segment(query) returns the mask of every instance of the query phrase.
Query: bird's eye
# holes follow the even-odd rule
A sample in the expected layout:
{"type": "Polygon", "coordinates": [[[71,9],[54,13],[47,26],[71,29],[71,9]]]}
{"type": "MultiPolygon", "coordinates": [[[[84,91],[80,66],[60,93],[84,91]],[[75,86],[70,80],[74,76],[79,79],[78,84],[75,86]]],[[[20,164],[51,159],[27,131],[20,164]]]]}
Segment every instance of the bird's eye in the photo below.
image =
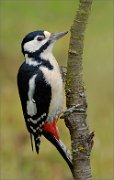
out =
{"type": "Polygon", "coordinates": [[[41,41],[45,38],[42,36],[41,36],[37,37],[38,42],[39,41],[41,41]]]}

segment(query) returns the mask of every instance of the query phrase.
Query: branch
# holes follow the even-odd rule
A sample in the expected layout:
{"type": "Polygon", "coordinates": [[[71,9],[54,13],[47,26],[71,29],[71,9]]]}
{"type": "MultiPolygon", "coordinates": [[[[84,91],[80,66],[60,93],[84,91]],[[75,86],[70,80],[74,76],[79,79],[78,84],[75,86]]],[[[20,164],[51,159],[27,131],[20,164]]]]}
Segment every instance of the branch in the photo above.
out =
{"type": "Polygon", "coordinates": [[[92,0],[79,0],[79,7],[71,29],[71,35],[69,48],[68,57],[67,71],[66,80],[66,103],[68,110],[62,115],[64,116],[66,125],[69,129],[71,136],[72,153],[73,157],[73,173],[74,179],[79,180],[91,180],[92,178],[91,174],[90,161],[90,155],[93,144],[93,140],[94,132],[90,133],[89,129],[87,125],[87,105],[85,92],[83,80],[82,73],[83,68],[82,63],[83,45],[84,37],[86,26],[92,3],[92,0]]]}

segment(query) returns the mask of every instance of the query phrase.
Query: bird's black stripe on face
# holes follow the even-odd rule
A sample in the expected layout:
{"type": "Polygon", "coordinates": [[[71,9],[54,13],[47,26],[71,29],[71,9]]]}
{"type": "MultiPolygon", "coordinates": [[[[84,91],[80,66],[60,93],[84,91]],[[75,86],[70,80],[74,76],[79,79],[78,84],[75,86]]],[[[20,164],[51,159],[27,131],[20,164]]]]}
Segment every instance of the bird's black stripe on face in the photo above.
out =
{"type": "Polygon", "coordinates": [[[28,57],[31,57],[35,59],[36,61],[38,59],[40,54],[45,50],[46,50],[50,43],[50,40],[49,40],[42,46],[41,47],[41,48],[34,52],[32,52],[24,51],[25,54],[28,54],[28,57]]]}
{"type": "Polygon", "coordinates": [[[40,49],[32,53],[33,52],[25,52],[23,53],[27,53],[29,58],[32,58],[34,62],[35,61],[39,61],[37,62],[42,63],[37,66],[37,67],[44,66],[48,68],[50,70],[54,69],[53,68],[53,67],[49,61],[49,60],[42,59],[39,55],[45,50],[47,50],[45,49],[49,46],[50,42],[51,41],[47,41],[40,49]]]}

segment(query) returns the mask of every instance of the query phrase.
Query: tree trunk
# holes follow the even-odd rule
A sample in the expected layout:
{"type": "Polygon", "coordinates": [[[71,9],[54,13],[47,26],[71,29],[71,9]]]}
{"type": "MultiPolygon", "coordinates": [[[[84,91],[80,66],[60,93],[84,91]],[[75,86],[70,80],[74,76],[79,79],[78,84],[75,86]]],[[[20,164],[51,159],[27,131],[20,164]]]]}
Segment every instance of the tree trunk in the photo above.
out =
{"type": "Polygon", "coordinates": [[[94,134],[89,131],[87,124],[87,105],[84,86],[82,75],[83,66],[82,65],[82,60],[84,35],[88,18],[92,3],[92,0],[79,0],[79,7],[71,29],[71,35],[69,48],[68,57],[67,71],[66,80],[66,102],[67,108],[73,108],[73,112],[66,115],[65,117],[65,121],[66,125],[69,129],[71,137],[72,152],[73,160],[73,173],[74,179],[79,180],[90,180],[92,179],[90,163],[90,155],[92,147],[93,141],[92,139],[94,134]]]}

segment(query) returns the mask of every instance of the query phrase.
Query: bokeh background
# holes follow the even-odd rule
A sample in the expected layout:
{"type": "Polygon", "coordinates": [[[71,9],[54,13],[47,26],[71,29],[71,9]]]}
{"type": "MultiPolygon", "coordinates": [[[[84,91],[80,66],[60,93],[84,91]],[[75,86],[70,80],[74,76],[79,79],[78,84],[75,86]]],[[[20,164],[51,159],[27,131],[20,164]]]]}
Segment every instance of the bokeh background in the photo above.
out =
{"type": "MultiPolygon", "coordinates": [[[[28,32],[39,29],[43,29],[52,32],[56,32],[69,30],[74,18],[78,5],[78,0],[32,0],[1,0],[0,5],[0,22],[1,26],[0,37],[1,41],[0,72],[0,142],[0,151],[1,155],[0,160],[0,179],[3,180],[71,180],[72,178],[70,171],[64,161],[53,146],[42,137],[42,141],[40,149],[40,155],[37,155],[31,151],[29,136],[27,132],[22,114],[21,107],[18,95],[16,80],[18,69],[24,59],[21,53],[20,45],[23,38],[28,32]]],[[[113,33],[112,29],[113,21],[112,19],[113,15],[113,0],[94,0],[85,36],[85,46],[83,58],[84,58],[84,78],[88,103],[88,122],[91,130],[95,131],[95,140],[91,158],[92,172],[94,180],[111,180],[114,178],[113,173],[113,95],[112,77],[113,67],[112,63],[113,53],[113,33]]],[[[54,53],[60,65],[66,65],[70,34],[57,42],[54,49],[54,53]]],[[[69,133],[64,124],[64,120],[59,120],[58,125],[62,139],[70,149],[70,140],[69,133]]]]}

